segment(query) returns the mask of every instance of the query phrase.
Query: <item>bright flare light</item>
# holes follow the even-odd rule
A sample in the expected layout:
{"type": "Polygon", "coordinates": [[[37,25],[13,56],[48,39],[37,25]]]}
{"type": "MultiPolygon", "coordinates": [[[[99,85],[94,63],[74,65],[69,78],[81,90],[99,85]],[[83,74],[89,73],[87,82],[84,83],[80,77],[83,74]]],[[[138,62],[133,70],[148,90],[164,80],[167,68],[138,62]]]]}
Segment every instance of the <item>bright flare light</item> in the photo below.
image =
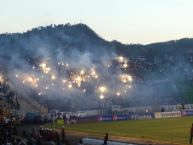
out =
{"type": "Polygon", "coordinates": [[[47,86],[46,85],[45,90],[48,90],[49,87],[47,86]]]}
{"type": "Polygon", "coordinates": [[[123,68],[127,68],[128,66],[129,65],[125,62],[122,66],[123,68]]]}
{"type": "Polygon", "coordinates": [[[98,88],[101,93],[103,93],[107,91],[107,90],[106,86],[101,86],[98,88]]]}
{"type": "Polygon", "coordinates": [[[84,75],[85,73],[84,69],[83,71],[82,69],[80,72],[80,75],[84,75]]]}
{"type": "Polygon", "coordinates": [[[91,70],[91,76],[96,79],[98,78],[98,76],[95,70],[94,69],[93,67],[91,70]]]}
{"type": "Polygon", "coordinates": [[[64,83],[68,82],[64,79],[61,81],[64,83]]]}
{"type": "Polygon", "coordinates": [[[116,95],[119,96],[122,94],[119,92],[117,92],[116,95]]]}
{"type": "Polygon", "coordinates": [[[124,57],[123,56],[119,56],[118,58],[118,62],[121,63],[123,63],[124,59],[124,57]]]}
{"type": "Polygon", "coordinates": [[[48,74],[50,72],[51,68],[46,66],[48,65],[46,63],[42,63],[39,65],[41,69],[43,72],[43,73],[48,74]]]}
{"type": "Polygon", "coordinates": [[[104,95],[101,94],[99,97],[102,101],[104,99],[104,95]]]}
{"type": "Polygon", "coordinates": [[[55,74],[54,76],[53,74],[51,77],[52,80],[55,80],[56,78],[55,74]]]}
{"type": "Polygon", "coordinates": [[[28,81],[31,82],[33,82],[33,78],[32,77],[28,77],[28,81]]]}
{"type": "Polygon", "coordinates": [[[4,81],[4,79],[2,75],[0,75],[0,83],[3,83],[4,81]]]}
{"type": "Polygon", "coordinates": [[[83,89],[84,94],[86,91],[86,89],[83,89]]]}
{"type": "Polygon", "coordinates": [[[74,83],[78,85],[78,87],[80,87],[82,82],[83,80],[84,82],[84,78],[81,76],[77,76],[79,75],[72,77],[74,83]]]}
{"type": "Polygon", "coordinates": [[[70,90],[72,88],[72,84],[69,84],[68,87],[70,90]]]}
{"type": "Polygon", "coordinates": [[[38,79],[32,76],[25,76],[27,77],[23,80],[23,84],[27,83],[27,84],[37,88],[38,86],[37,82],[38,84],[38,79]]]}
{"type": "Polygon", "coordinates": [[[131,81],[133,81],[132,76],[131,76],[127,74],[124,74],[120,75],[120,78],[123,83],[133,82],[131,81]]]}

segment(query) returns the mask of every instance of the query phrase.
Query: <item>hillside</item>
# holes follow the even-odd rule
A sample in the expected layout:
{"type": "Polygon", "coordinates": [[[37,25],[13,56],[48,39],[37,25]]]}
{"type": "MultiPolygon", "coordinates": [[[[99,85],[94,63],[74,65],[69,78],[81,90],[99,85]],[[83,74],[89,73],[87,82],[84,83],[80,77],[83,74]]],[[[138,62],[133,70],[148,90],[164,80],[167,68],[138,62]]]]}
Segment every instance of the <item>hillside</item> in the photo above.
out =
{"type": "Polygon", "coordinates": [[[12,86],[16,93],[26,97],[32,97],[42,103],[46,103],[52,108],[63,108],[67,110],[72,109],[79,109],[98,108],[102,102],[108,108],[111,103],[116,104],[120,104],[126,106],[134,106],[138,105],[143,106],[148,105],[184,103],[193,103],[192,96],[193,64],[193,39],[186,38],[182,39],[145,45],[137,44],[123,44],[117,41],[109,42],[102,38],[90,28],[83,24],[79,24],[73,25],[68,24],[64,25],[52,25],[44,27],[38,27],[23,33],[3,34],[0,35],[0,73],[3,77],[12,86]],[[104,84],[108,90],[105,92],[99,92],[98,88],[104,84]],[[101,102],[100,98],[106,98],[101,102]],[[118,101],[121,97],[122,101],[118,101]]]}

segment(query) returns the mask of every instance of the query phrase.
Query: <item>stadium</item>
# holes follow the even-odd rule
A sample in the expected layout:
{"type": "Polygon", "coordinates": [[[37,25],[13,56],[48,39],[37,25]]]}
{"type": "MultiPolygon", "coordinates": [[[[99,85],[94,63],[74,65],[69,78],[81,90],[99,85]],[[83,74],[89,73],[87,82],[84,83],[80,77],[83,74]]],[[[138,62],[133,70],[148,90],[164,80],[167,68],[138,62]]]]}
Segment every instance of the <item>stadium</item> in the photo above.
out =
{"type": "Polygon", "coordinates": [[[2,22],[0,26],[0,145],[185,145],[192,144],[193,132],[193,42],[191,25],[193,21],[188,17],[193,13],[191,6],[193,6],[192,0],[186,2],[170,0],[175,3],[155,2],[151,0],[146,3],[132,0],[117,2],[96,0],[84,2],[75,1],[60,1],[54,2],[49,0],[40,2],[35,0],[29,4],[23,0],[19,2],[3,2],[0,11],[0,18],[2,22]],[[83,17],[83,21],[72,22],[72,18],[76,20],[83,17]],[[7,7],[12,7],[8,12],[7,7]]]}

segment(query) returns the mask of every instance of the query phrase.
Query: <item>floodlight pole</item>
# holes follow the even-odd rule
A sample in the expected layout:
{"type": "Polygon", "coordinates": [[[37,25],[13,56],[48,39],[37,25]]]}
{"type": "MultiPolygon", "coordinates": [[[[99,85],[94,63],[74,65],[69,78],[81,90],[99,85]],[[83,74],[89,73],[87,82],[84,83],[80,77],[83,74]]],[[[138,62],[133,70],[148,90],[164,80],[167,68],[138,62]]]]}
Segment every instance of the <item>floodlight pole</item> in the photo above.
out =
{"type": "Polygon", "coordinates": [[[55,133],[55,126],[54,117],[54,113],[52,116],[52,122],[53,120],[52,124],[53,122],[53,128],[55,133]]]}

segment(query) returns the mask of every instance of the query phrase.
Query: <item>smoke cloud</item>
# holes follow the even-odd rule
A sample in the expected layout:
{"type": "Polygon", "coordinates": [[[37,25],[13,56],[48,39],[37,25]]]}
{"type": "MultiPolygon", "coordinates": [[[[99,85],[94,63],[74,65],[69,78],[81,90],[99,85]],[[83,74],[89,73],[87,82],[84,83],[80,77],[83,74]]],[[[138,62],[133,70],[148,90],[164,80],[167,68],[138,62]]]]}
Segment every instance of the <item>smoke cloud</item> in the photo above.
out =
{"type": "Polygon", "coordinates": [[[189,72],[193,70],[190,64],[181,58],[170,67],[165,62],[166,68],[155,68],[154,70],[146,71],[146,66],[140,70],[144,71],[143,76],[138,75],[139,67],[132,66],[133,60],[123,54],[118,53],[106,42],[85,28],[82,31],[82,27],[72,26],[64,25],[66,26],[57,26],[55,27],[49,26],[45,28],[38,28],[22,34],[2,34],[0,37],[0,73],[9,83],[12,89],[20,95],[27,97],[31,97],[43,103],[47,103],[52,108],[68,108],[76,110],[81,109],[97,108],[100,101],[105,100],[117,104],[116,99],[122,98],[129,106],[140,105],[151,105],[157,103],[169,103],[175,99],[175,96],[179,96],[180,92],[177,84],[185,79],[188,75],[193,76],[189,72]]]}

